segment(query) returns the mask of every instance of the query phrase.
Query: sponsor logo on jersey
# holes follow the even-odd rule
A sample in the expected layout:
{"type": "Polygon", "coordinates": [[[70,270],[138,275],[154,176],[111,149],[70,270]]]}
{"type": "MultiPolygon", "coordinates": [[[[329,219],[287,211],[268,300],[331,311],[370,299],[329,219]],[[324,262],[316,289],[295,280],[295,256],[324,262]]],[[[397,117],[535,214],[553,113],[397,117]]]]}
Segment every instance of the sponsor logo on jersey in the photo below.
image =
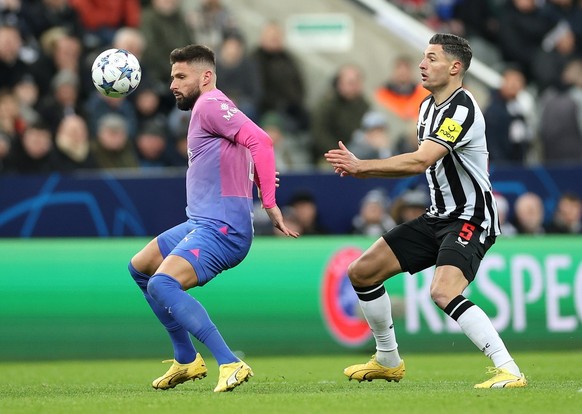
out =
{"type": "Polygon", "coordinates": [[[365,319],[359,312],[359,302],[347,275],[347,268],[352,261],[361,256],[362,250],[355,247],[346,247],[337,251],[328,262],[323,275],[321,298],[323,314],[326,326],[336,341],[344,345],[353,346],[363,345],[372,338],[372,333],[365,319]]]}
{"type": "Polygon", "coordinates": [[[449,142],[455,142],[458,138],[463,128],[459,123],[450,118],[445,118],[438,131],[437,132],[437,136],[449,142]]]}
{"type": "Polygon", "coordinates": [[[234,107],[230,108],[228,104],[224,103],[222,103],[221,106],[221,110],[222,110],[226,112],[222,117],[228,121],[237,113],[239,112],[238,108],[234,107]]]}

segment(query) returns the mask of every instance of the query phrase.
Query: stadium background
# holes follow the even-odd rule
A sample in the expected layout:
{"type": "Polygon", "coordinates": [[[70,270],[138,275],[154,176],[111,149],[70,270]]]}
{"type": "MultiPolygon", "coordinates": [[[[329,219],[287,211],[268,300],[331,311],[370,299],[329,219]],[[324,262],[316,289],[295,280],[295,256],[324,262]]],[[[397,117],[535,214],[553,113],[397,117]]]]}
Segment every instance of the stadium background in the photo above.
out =
{"type": "MultiPolygon", "coordinates": [[[[147,240],[146,235],[153,234],[184,219],[183,177],[156,177],[116,176],[109,173],[92,176],[0,177],[0,346],[2,359],[108,358],[119,357],[162,357],[170,351],[166,338],[125,269],[129,259],[147,240]]],[[[348,263],[373,241],[367,237],[341,235],[343,229],[336,227],[337,234],[303,237],[297,240],[258,236],[246,260],[205,287],[191,292],[203,302],[233,348],[250,355],[374,351],[370,333],[358,314],[356,303],[345,274],[348,263]],[[232,306],[231,297],[248,297],[247,306],[232,306]]],[[[582,293],[581,238],[552,236],[538,237],[518,236],[499,240],[485,259],[476,282],[467,294],[491,316],[507,343],[520,349],[579,349],[582,344],[582,293]]],[[[427,290],[431,275],[430,269],[415,276],[406,275],[387,282],[393,298],[400,345],[409,351],[456,351],[472,349],[472,345],[432,303],[427,290]]],[[[359,194],[382,182],[392,195],[411,185],[411,180],[373,181],[342,180],[330,174],[282,176],[281,200],[305,185],[314,191],[331,229],[358,208],[359,194]]],[[[581,174],[579,168],[531,169],[508,168],[493,171],[493,185],[509,194],[518,194],[526,188],[539,192],[549,204],[565,188],[581,184],[571,179],[581,174]]]]}
{"type": "MultiPolygon", "coordinates": [[[[129,259],[150,236],[184,219],[183,172],[167,171],[162,173],[132,174],[101,173],[96,175],[0,177],[0,339],[1,359],[35,359],[133,357],[166,357],[170,351],[164,332],[159,327],[125,269],[129,259]]],[[[374,351],[369,333],[361,328],[361,322],[345,289],[345,267],[350,256],[371,244],[369,238],[341,235],[366,191],[382,185],[393,198],[424,179],[420,177],[406,180],[341,180],[328,173],[283,175],[278,197],[283,205],[295,190],[309,188],[315,193],[324,224],[335,233],[325,237],[305,237],[295,241],[258,237],[247,260],[239,267],[227,272],[206,288],[195,291],[233,348],[251,355],[374,351]],[[229,298],[242,294],[250,298],[246,309],[229,306],[229,298]]],[[[579,349],[582,344],[582,295],[581,239],[577,237],[517,237],[499,240],[488,256],[477,282],[467,294],[490,314],[508,344],[521,349],[579,349]]],[[[373,2],[296,0],[292,2],[246,1],[224,1],[239,17],[250,43],[256,42],[261,25],[270,18],[279,18],[307,10],[311,13],[345,13],[354,20],[354,43],[368,45],[345,53],[319,53],[307,50],[296,50],[309,80],[309,100],[319,97],[339,64],[348,61],[367,62],[366,89],[370,91],[384,80],[391,58],[414,46],[376,22],[374,14],[360,5],[373,2]],[[381,37],[383,42],[369,41],[381,37]]],[[[430,270],[415,277],[399,277],[387,283],[394,294],[399,343],[405,349],[419,351],[454,351],[474,348],[429,302],[426,288],[430,270]]],[[[567,190],[582,194],[581,167],[504,167],[491,170],[494,188],[512,199],[527,190],[541,194],[548,212],[552,211],[559,195],[567,190]]],[[[479,75],[468,79],[477,95],[499,79],[494,72],[477,70],[479,75]]]]}

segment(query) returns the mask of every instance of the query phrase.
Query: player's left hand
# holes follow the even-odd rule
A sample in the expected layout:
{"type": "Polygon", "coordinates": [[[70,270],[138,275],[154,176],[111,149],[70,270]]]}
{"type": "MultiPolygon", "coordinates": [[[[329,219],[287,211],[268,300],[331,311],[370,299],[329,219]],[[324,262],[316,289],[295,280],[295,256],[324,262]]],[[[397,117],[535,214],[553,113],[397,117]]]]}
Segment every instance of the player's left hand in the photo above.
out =
{"type": "Polygon", "coordinates": [[[265,209],[274,227],[281,231],[284,235],[295,238],[299,237],[299,232],[290,229],[285,225],[284,221],[283,216],[278,206],[273,207],[265,209]]]}
{"type": "Polygon", "coordinates": [[[338,141],[339,149],[332,149],[325,153],[324,156],[329,163],[334,167],[334,172],[338,174],[342,177],[350,175],[353,176],[358,176],[359,166],[360,160],[351,152],[347,148],[342,141],[338,141]]]}

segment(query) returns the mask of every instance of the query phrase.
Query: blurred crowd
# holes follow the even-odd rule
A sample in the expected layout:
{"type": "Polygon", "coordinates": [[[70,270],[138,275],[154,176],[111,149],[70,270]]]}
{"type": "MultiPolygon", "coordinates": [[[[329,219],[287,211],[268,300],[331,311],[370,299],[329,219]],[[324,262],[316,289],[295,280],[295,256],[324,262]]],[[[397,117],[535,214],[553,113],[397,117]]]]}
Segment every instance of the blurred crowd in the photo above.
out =
{"type": "MultiPolygon", "coordinates": [[[[248,43],[234,13],[220,0],[202,0],[186,3],[181,0],[4,0],[0,2],[0,174],[27,174],[122,168],[136,170],[186,166],[186,137],[189,113],[177,109],[168,87],[170,74],[168,55],[173,48],[191,43],[207,44],[217,53],[217,86],[230,96],[247,115],[265,129],[273,139],[279,172],[316,171],[326,167],[322,154],[342,139],[359,158],[387,157],[417,148],[416,125],[418,103],[428,95],[419,83],[416,57],[405,55],[395,57],[390,70],[371,96],[363,91],[367,67],[353,63],[341,65],[328,82],[328,89],[311,105],[307,105],[307,84],[302,66],[286,44],[283,22],[266,21],[255,45],[248,43]],[[126,98],[108,98],[98,93],[91,83],[90,68],[99,52],[111,47],[126,49],[137,56],[142,66],[142,81],[137,90],[126,98]],[[394,133],[386,114],[397,118],[405,127],[394,133]]],[[[436,30],[456,33],[470,39],[476,57],[498,70],[502,76],[500,88],[492,89],[483,110],[486,120],[491,163],[500,165],[567,164],[582,165],[582,0],[395,0],[391,2],[436,30]]],[[[387,229],[401,221],[404,214],[379,191],[362,199],[362,210],[353,222],[354,232],[368,234],[387,229]]],[[[580,203],[575,194],[569,194],[571,204],[580,203]]],[[[300,204],[308,197],[305,193],[295,201],[300,204]]],[[[516,222],[517,232],[528,226],[516,222]]],[[[325,232],[316,226],[308,232],[325,232]]]]}
{"type": "MultiPolygon", "coordinates": [[[[527,191],[510,200],[501,193],[494,193],[498,208],[502,237],[510,237],[518,235],[541,236],[548,234],[575,235],[582,235],[582,197],[570,192],[566,192],[559,196],[557,200],[545,200],[534,192],[527,191]]],[[[351,220],[350,233],[374,237],[378,237],[398,225],[418,217],[425,213],[430,204],[430,198],[425,188],[421,186],[405,190],[396,197],[392,199],[383,188],[373,188],[360,200],[359,211],[351,220]]],[[[304,235],[321,235],[337,233],[334,229],[327,229],[322,225],[317,195],[306,189],[300,189],[293,194],[290,201],[282,210],[286,222],[290,227],[304,235]]],[[[271,226],[267,216],[257,203],[255,214],[255,234],[260,235],[283,235],[271,226]]]]}
{"type": "Polygon", "coordinates": [[[471,43],[475,56],[501,74],[503,79],[499,88],[492,90],[483,109],[486,117],[488,145],[491,163],[496,164],[527,165],[538,164],[548,165],[565,163],[579,165],[582,161],[582,0],[392,0],[394,4],[416,17],[434,30],[451,32],[467,38],[471,43]]]}

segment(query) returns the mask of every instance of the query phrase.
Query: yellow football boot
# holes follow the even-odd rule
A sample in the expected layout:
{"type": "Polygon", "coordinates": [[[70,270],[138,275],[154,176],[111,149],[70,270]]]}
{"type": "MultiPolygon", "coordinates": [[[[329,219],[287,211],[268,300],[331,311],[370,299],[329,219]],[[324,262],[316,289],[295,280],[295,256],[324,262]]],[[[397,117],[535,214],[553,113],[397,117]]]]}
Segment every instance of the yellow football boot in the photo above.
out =
{"type": "Polygon", "coordinates": [[[165,390],[172,388],[189,380],[203,379],[207,374],[207,369],[204,360],[198,352],[195,359],[193,362],[186,364],[181,364],[174,360],[165,360],[163,363],[172,362],[172,365],[164,375],[154,380],[152,383],[153,388],[165,390]]]}
{"type": "Polygon", "coordinates": [[[344,373],[350,380],[354,379],[360,381],[371,381],[377,379],[383,379],[387,381],[393,381],[398,382],[405,376],[405,365],[403,359],[398,367],[391,368],[380,365],[376,360],[376,355],[373,355],[370,361],[364,364],[359,364],[350,366],[344,369],[344,373]]]}

